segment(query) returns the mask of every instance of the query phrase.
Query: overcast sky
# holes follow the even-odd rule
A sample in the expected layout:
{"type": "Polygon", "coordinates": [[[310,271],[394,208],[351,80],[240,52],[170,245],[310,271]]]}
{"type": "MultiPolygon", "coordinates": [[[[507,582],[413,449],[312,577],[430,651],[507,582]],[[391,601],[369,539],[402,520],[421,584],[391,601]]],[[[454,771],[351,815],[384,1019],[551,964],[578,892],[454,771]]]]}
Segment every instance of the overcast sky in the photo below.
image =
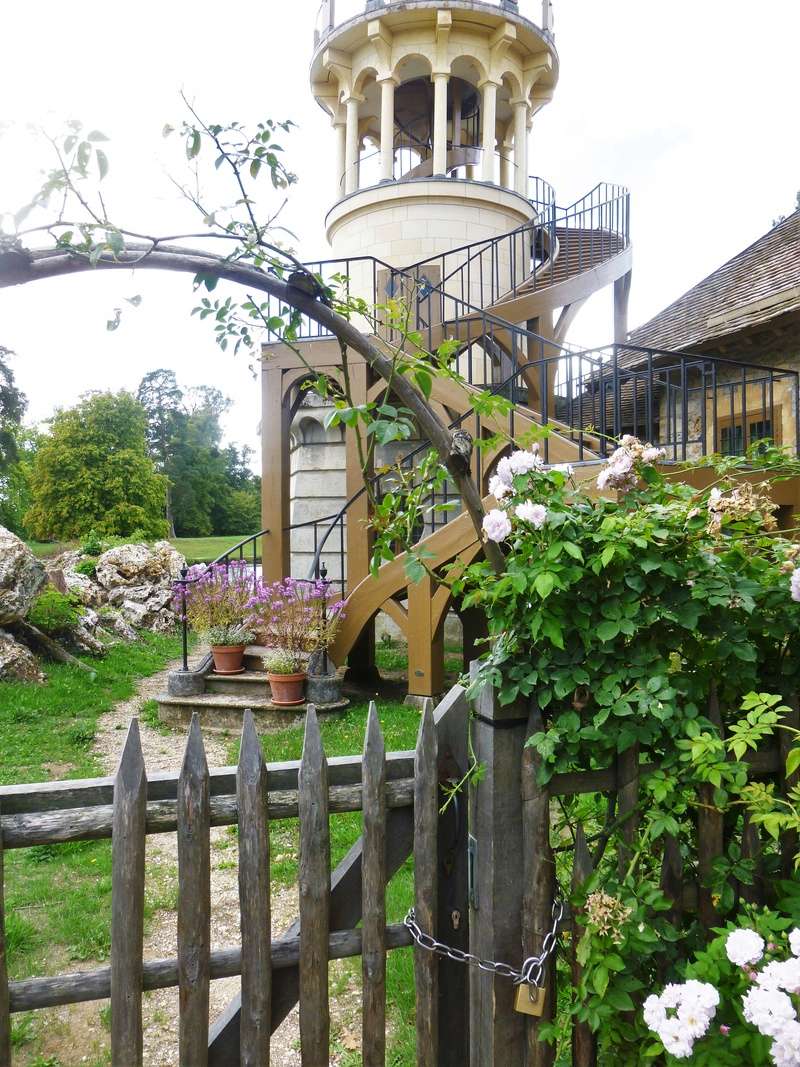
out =
{"type": "MultiPolygon", "coordinates": [[[[562,73],[553,102],[534,120],[530,170],[554,183],[560,204],[570,203],[602,179],[625,183],[631,190],[634,255],[631,326],[641,323],[764,232],[776,216],[792,210],[800,180],[800,0],[554,0],[556,38],[562,73]]],[[[310,97],[307,76],[318,0],[220,3],[140,0],[136,5],[42,0],[36,5],[5,0],[0,68],[0,119],[16,124],[0,138],[0,211],[18,208],[36,186],[44,155],[18,128],[32,121],[58,130],[65,119],[78,118],[110,135],[111,171],[106,181],[115,218],[154,231],[173,230],[187,218],[167,177],[181,170],[175,147],[161,138],[163,124],[180,122],[182,88],[209,121],[292,118],[299,126],[287,142],[289,165],[300,176],[283,218],[304,258],[326,255],[323,216],[331,203],[333,135],[325,117],[310,97]]],[[[89,388],[135,389],[143,373],[160,366],[172,367],[183,384],[213,384],[229,393],[235,405],[225,424],[228,439],[258,447],[259,394],[245,358],[220,353],[207,326],[188,316],[195,302],[187,276],[144,273],[136,277],[120,273],[62,279],[0,293],[0,342],[19,353],[13,368],[30,401],[30,419],[42,420],[89,388]],[[142,294],[142,307],[125,311],[119,330],[109,334],[105,324],[126,296],[142,294]]],[[[593,346],[610,340],[611,299],[603,294],[591,300],[571,330],[570,341],[593,346]]]]}

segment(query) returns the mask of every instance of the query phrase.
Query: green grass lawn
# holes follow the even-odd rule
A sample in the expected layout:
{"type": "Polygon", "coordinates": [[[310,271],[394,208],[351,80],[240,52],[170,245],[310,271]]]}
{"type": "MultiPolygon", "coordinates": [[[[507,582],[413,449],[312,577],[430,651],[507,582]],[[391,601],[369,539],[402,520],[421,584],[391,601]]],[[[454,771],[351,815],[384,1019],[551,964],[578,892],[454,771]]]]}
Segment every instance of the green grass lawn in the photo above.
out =
{"type": "MultiPolygon", "coordinates": [[[[175,538],[170,541],[185,557],[190,564],[200,562],[211,562],[244,539],[248,535],[237,535],[235,536],[222,536],[199,538],[175,538]]],[[[253,547],[252,543],[244,547],[244,558],[249,562],[253,562],[253,547]]],[[[261,543],[260,538],[256,543],[257,562],[261,562],[261,543]]]]}
{"type": "MultiPolygon", "coordinates": [[[[185,556],[189,564],[201,562],[211,562],[243,540],[247,535],[194,537],[181,537],[171,539],[171,543],[185,556]]],[[[48,543],[44,542],[28,541],[28,545],[38,558],[52,558],[66,551],[76,549],[81,542],[76,541],[48,543]]],[[[251,543],[245,547],[244,553],[248,563],[253,561],[253,547],[251,543]]],[[[261,544],[260,539],[257,543],[257,561],[261,562],[261,544]]]]}
{"type": "MultiPolygon", "coordinates": [[[[113,646],[103,659],[90,660],[96,677],[68,665],[48,665],[46,685],[0,682],[0,784],[46,781],[52,778],[88,777],[102,773],[91,751],[98,717],[134,693],[139,679],[157,672],[180,653],[180,639],[172,636],[143,634],[135,644],[113,646]]],[[[14,850],[5,853],[5,899],[9,973],[14,978],[74,969],[76,961],[107,959],[110,946],[111,841],[96,841],[14,850]]],[[[20,1055],[30,1054],[27,1063],[37,1064],[35,1012],[14,1016],[13,1042],[20,1055]]]]}

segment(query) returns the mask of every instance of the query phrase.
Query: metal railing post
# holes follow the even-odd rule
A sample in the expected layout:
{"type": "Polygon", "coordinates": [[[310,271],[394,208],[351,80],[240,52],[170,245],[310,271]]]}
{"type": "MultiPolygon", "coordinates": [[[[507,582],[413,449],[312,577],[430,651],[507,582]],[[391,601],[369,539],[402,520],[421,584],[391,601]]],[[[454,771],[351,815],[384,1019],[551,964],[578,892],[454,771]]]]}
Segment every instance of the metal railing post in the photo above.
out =
{"type": "Polygon", "coordinates": [[[188,672],[188,627],[186,611],[186,581],[188,573],[188,569],[185,564],[180,570],[181,578],[180,582],[181,588],[181,613],[182,635],[182,672],[188,672]]]}

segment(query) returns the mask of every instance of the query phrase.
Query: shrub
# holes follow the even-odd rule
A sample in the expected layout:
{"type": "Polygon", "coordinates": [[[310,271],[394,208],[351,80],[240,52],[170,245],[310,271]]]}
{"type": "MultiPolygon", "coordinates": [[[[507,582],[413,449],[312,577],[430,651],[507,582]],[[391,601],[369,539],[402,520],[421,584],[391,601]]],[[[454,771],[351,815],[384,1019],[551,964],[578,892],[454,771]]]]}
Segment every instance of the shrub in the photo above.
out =
{"type": "Polygon", "coordinates": [[[79,614],[72,600],[54,588],[47,588],[36,598],[29,613],[28,620],[31,624],[46,633],[59,633],[74,627],[78,622],[79,614]]]}
{"type": "MultiPolygon", "coordinates": [[[[213,632],[218,635],[223,630],[244,629],[246,611],[252,591],[252,577],[248,566],[245,562],[235,561],[229,564],[214,564],[206,568],[199,566],[190,570],[185,588],[187,621],[196,632],[206,634],[213,632]]],[[[183,584],[178,581],[175,585],[174,609],[181,613],[183,584]]]]}
{"type": "Polygon", "coordinates": [[[304,663],[302,657],[296,653],[285,650],[278,650],[265,658],[265,666],[268,673],[279,675],[288,675],[297,673],[301,673],[304,669],[304,663]]]}
{"type": "Polygon", "coordinates": [[[91,578],[96,577],[96,560],[92,559],[87,559],[79,562],[74,568],[75,572],[91,578]]]}
{"type": "Polygon", "coordinates": [[[93,556],[99,556],[108,546],[106,542],[102,540],[96,530],[92,528],[81,545],[81,552],[86,555],[93,556]]]}

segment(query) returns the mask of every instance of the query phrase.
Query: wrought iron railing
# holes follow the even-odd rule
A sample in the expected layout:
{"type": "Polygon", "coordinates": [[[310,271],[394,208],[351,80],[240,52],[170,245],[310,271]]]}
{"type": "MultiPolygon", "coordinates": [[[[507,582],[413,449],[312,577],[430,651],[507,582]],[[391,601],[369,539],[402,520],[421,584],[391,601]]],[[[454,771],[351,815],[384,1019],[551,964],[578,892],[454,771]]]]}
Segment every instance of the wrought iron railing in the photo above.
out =
{"type": "MultiPolygon", "coordinates": [[[[629,193],[623,186],[601,183],[569,207],[557,207],[553,187],[539,177],[531,177],[529,193],[538,218],[503,235],[469,243],[399,269],[377,258],[366,256],[314,261],[304,265],[323,282],[349,298],[351,291],[373,306],[385,303],[388,298],[405,297],[411,306],[411,329],[422,328],[447,319],[432,317],[432,300],[456,300],[477,315],[519,295],[537,291],[577,275],[624,251],[629,245],[629,193]]],[[[296,340],[328,339],[333,334],[306,316],[300,318],[295,335],[296,340]]],[[[285,315],[289,308],[273,298],[268,299],[268,317],[285,315]]]]}
{"type": "MultiPolygon", "coordinates": [[[[666,463],[682,463],[718,452],[741,455],[752,442],[751,425],[758,427],[759,436],[778,441],[788,428],[796,443],[800,441],[800,373],[758,364],[746,365],[714,357],[617,344],[592,351],[568,350],[522,329],[536,357],[522,363],[501,381],[486,388],[525,408],[525,426],[530,419],[551,429],[552,437],[545,437],[540,446],[543,462],[551,463],[553,441],[570,441],[574,447],[573,466],[596,465],[615,448],[617,439],[629,432],[664,450],[666,463]],[[532,389],[544,400],[538,413],[528,406],[532,389]],[[724,430],[740,424],[744,427],[741,442],[724,430]],[[782,427],[782,411],[787,411],[791,427],[782,427]],[[554,355],[545,354],[552,349],[560,350],[554,355]]],[[[344,587],[346,557],[344,550],[347,512],[368,490],[363,486],[333,515],[315,521],[314,542],[317,548],[307,577],[318,574],[319,561],[331,537],[342,545],[340,563],[344,587]]],[[[460,501],[449,482],[424,502],[429,508],[438,503],[457,503],[454,511],[432,511],[419,536],[428,536],[460,512],[460,501]]],[[[481,418],[470,408],[450,423],[453,430],[473,418],[475,437],[481,437],[481,418]]],[[[431,449],[427,441],[407,454],[400,466],[412,471],[421,455],[431,449]]],[[[488,472],[479,449],[473,475],[482,494],[488,472]]],[[[380,499],[382,483],[390,477],[382,473],[371,479],[373,493],[380,499]]],[[[515,413],[509,415],[509,437],[515,437],[515,413]]],[[[285,530],[289,537],[296,525],[285,530]]]]}

